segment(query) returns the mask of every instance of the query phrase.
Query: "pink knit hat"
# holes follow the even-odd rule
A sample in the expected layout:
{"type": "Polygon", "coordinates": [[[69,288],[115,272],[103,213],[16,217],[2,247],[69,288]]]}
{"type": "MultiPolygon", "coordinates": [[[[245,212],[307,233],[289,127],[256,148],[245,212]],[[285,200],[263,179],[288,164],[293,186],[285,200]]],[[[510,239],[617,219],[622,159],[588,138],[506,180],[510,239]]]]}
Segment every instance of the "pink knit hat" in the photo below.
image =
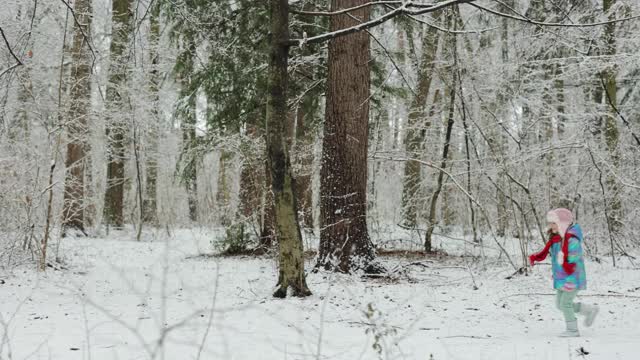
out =
{"type": "Polygon", "coordinates": [[[574,218],[572,212],[565,208],[559,208],[549,211],[547,214],[547,222],[554,223],[558,225],[560,235],[564,238],[565,234],[567,230],[573,223],[574,218]]]}

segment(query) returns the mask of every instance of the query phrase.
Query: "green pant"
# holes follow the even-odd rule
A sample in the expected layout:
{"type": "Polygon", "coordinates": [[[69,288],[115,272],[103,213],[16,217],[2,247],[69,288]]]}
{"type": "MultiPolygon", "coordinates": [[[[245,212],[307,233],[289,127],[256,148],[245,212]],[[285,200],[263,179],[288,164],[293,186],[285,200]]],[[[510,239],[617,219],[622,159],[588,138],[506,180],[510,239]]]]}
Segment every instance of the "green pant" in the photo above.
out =
{"type": "Polygon", "coordinates": [[[575,314],[580,311],[581,303],[573,303],[578,291],[567,291],[557,290],[556,303],[556,307],[563,312],[564,317],[567,322],[573,321],[577,320],[575,314]]]}

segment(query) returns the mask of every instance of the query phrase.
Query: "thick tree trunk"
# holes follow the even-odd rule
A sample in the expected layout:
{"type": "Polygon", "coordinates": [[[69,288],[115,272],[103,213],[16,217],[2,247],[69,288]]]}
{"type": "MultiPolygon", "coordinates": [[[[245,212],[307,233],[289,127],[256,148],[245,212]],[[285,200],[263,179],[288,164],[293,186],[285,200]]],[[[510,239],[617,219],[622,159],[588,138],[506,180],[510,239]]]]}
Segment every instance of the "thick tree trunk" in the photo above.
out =
{"type": "MultiPolygon", "coordinates": [[[[365,32],[359,32],[331,40],[329,44],[329,58],[321,176],[321,222],[319,266],[344,272],[348,272],[359,268],[368,271],[374,270],[375,250],[368,233],[366,216],[367,204],[366,198],[370,75],[370,44],[369,35],[365,32]]],[[[330,30],[335,31],[369,20],[370,7],[366,7],[345,15],[331,16],[330,30]]],[[[364,4],[368,0],[331,0],[331,12],[364,4]]]]}
{"type": "Polygon", "coordinates": [[[89,146],[87,142],[88,130],[87,124],[91,103],[90,78],[91,72],[89,47],[83,34],[91,34],[91,27],[92,9],[90,0],[78,0],[75,4],[74,10],[77,22],[74,27],[73,43],[71,53],[71,60],[70,107],[66,123],[68,140],[65,164],[66,168],[62,226],[64,232],[68,229],[76,229],[84,232],[85,180],[85,158],[89,146]]]}
{"type": "Polygon", "coordinates": [[[291,132],[287,130],[288,56],[289,48],[281,43],[289,39],[288,0],[270,0],[271,40],[267,110],[267,147],[269,170],[276,209],[275,213],[277,236],[279,243],[279,271],[278,288],[273,296],[283,298],[287,296],[288,290],[291,287],[293,296],[305,296],[312,295],[306,284],[301,232],[298,221],[295,192],[295,182],[292,176],[290,158],[286,151],[287,135],[291,132]]]}
{"type": "Polygon", "coordinates": [[[275,200],[273,195],[271,178],[270,173],[269,162],[265,160],[265,172],[266,176],[264,176],[265,181],[263,189],[263,201],[261,214],[262,216],[261,223],[260,246],[266,248],[271,247],[276,241],[275,205],[275,200]]]}
{"type": "Polygon", "coordinates": [[[108,82],[106,91],[107,125],[106,133],[108,145],[107,152],[107,178],[104,213],[106,223],[117,228],[122,228],[124,223],[123,210],[124,205],[125,159],[126,136],[128,132],[126,119],[120,111],[128,106],[125,99],[126,67],[126,50],[132,27],[132,17],[131,0],[112,0],[112,36],[110,48],[110,62],[108,82]]]}
{"type": "Polygon", "coordinates": [[[145,190],[143,204],[143,219],[146,223],[153,224],[157,224],[158,219],[157,214],[157,193],[158,163],[157,164],[160,121],[159,106],[159,97],[160,75],[158,70],[159,64],[159,49],[160,27],[159,23],[160,7],[154,4],[150,14],[150,30],[149,37],[151,57],[151,66],[149,86],[149,90],[152,101],[151,108],[151,119],[146,137],[147,141],[147,145],[145,148],[145,190]]]}
{"type": "Polygon", "coordinates": [[[431,27],[426,31],[422,44],[422,57],[419,67],[417,92],[412,101],[408,117],[408,121],[405,139],[406,154],[409,159],[405,164],[403,189],[402,194],[402,208],[404,225],[408,227],[415,227],[417,220],[417,205],[421,199],[418,197],[421,180],[421,165],[417,160],[421,155],[421,146],[424,140],[425,127],[430,124],[425,121],[427,113],[427,98],[429,94],[434,71],[434,66],[440,38],[437,28],[431,27]]]}

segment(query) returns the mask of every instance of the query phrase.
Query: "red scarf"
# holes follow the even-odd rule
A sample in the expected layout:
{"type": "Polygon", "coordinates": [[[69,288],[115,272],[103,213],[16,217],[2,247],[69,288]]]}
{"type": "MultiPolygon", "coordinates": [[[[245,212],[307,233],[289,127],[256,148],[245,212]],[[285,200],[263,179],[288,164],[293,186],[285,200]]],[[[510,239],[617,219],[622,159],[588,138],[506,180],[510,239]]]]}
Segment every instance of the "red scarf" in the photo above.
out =
{"type": "MultiPolygon", "coordinates": [[[[546,259],[549,252],[550,247],[555,243],[560,242],[563,240],[559,234],[553,234],[550,239],[546,244],[543,250],[537,253],[535,253],[529,256],[530,265],[533,266],[535,262],[540,262],[546,259]]],[[[565,235],[564,240],[562,243],[562,250],[564,257],[563,261],[562,266],[564,270],[568,275],[572,274],[575,270],[576,263],[568,263],[568,245],[570,238],[574,235],[567,232],[565,235]]]]}

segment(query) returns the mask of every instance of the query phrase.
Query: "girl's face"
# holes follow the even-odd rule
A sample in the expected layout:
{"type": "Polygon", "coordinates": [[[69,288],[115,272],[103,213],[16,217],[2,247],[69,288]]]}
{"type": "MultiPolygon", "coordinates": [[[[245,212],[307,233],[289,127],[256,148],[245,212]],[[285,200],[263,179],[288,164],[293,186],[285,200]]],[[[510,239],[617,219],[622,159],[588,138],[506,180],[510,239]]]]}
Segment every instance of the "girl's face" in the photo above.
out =
{"type": "Polygon", "coordinates": [[[557,224],[555,223],[548,223],[549,227],[554,234],[558,234],[559,233],[559,229],[557,224]]]}

